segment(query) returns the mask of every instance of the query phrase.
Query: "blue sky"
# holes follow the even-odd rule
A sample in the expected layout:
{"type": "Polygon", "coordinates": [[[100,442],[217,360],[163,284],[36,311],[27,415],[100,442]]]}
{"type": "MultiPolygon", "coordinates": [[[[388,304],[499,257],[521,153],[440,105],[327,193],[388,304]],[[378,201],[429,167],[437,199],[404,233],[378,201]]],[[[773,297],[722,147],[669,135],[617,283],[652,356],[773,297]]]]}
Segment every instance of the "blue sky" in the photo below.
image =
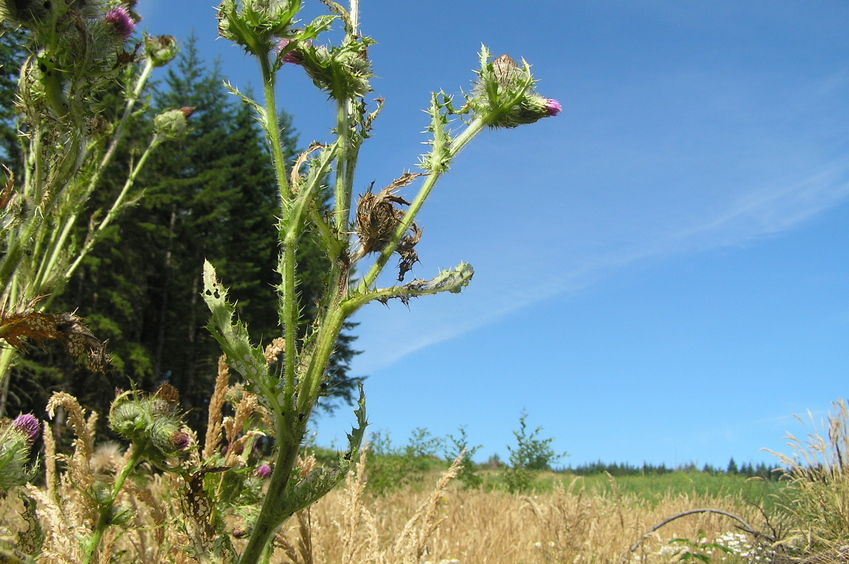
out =
{"type": "MultiPolygon", "coordinates": [[[[403,305],[369,306],[357,314],[360,355],[352,373],[367,376],[368,415],[373,430],[389,431],[396,442],[405,442],[415,427],[443,436],[464,425],[472,443],[483,445],[478,460],[498,452],[505,459],[522,409],[573,465],[596,461],[665,464],[775,461],[763,448],[787,452],[785,434],[810,432],[793,415],[825,417],[832,401],[845,396],[849,351],[849,59],[849,4],[831,1],[575,1],[477,2],[361,0],[361,29],[379,42],[370,51],[378,77],[372,87],[387,102],[359,164],[358,190],[384,185],[415,165],[421,152],[429,91],[469,89],[480,43],[531,63],[542,94],[562,102],[563,114],[523,128],[485,133],[461,154],[419,217],[424,232],[414,276],[425,278],[465,260],[475,266],[476,276],[464,294],[432,297],[403,305]]],[[[193,29],[206,59],[220,58],[223,72],[236,86],[258,85],[258,71],[239,49],[217,38],[213,0],[141,0],[138,7],[148,31],[186,38],[193,29]]],[[[302,142],[328,139],[333,110],[294,66],[280,75],[280,103],[293,117],[302,142]]],[[[335,417],[319,419],[318,443],[339,444],[353,419],[344,408],[335,417]]],[[[309,0],[307,15],[322,13],[322,5],[309,0]]]]}

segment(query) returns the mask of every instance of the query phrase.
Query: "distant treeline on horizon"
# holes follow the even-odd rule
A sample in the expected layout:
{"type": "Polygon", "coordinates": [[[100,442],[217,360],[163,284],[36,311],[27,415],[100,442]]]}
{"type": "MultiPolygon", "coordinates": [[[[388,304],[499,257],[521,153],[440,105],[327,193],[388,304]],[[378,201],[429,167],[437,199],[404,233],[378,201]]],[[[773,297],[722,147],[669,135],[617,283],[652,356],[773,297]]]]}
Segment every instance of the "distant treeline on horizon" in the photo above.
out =
{"type": "Polygon", "coordinates": [[[738,465],[732,457],[725,468],[717,467],[706,463],[700,468],[693,462],[673,467],[667,466],[663,463],[659,465],[647,463],[640,465],[635,465],[627,463],[605,463],[601,461],[579,465],[575,467],[570,466],[558,468],[557,471],[583,476],[607,473],[615,477],[635,475],[656,474],[658,475],[678,471],[717,474],[737,475],[749,478],[758,476],[768,480],[777,480],[784,470],[779,466],[770,466],[762,462],[757,464],[747,463],[738,465]]]}

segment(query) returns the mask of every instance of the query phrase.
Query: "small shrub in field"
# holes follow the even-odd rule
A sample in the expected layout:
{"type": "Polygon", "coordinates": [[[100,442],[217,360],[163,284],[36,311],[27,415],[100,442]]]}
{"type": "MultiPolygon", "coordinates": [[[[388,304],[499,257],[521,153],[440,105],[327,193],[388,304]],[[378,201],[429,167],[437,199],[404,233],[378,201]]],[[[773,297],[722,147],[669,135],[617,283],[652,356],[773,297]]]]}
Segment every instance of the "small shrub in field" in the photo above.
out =
{"type": "Polygon", "coordinates": [[[393,446],[389,432],[377,432],[371,435],[371,454],[367,468],[368,476],[368,488],[375,493],[388,493],[419,482],[426,472],[433,467],[438,460],[436,454],[441,447],[441,439],[431,436],[427,429],[416,428],[406,445],[399,447],[393,446]]]}
{"type": "Polygon", "coordinates": [[[566,454],[556,454],[551,446],[554,438],[541,439],[537,438],[543,427],[538,427],[533,431],[529,433],[527,427],[527,413],[523,411],[520,416],[518,430],[514,431],[517,443],[515,447],[507,447],[510,454],[510,467],[506,470],[504,478],[508,491],[515,493],[527,491],[532,489],[536,471],[551,469],[551,464],[566,454]]]}
{"type": "Polygon", "coordinates": [[[484,481],[477,473],[478,466],[473,462],[472,457],[483,445],[478,445],[470,447],[468,442],[468,438],[464,426],[458,429],[459,436],[455,437],[449,434],[447,438],[451,445],[445,452],[446,459],[450,460],[462,457],[462,461],[458,473],[457,477],[464,485],[468,489],[475,489],[480,487],[484,481]]]}

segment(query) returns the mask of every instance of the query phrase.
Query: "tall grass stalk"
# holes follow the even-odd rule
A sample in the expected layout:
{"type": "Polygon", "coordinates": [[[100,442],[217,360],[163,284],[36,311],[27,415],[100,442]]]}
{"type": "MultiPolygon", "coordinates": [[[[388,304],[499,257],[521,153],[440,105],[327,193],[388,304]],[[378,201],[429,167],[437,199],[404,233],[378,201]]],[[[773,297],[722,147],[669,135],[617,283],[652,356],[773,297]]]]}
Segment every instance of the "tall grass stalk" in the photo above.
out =
{"type": "Polygon", "coordinates": [[[817,558],[844,561],[849,557],[849,460],[849,407],[846,400],[840,399],[833,403],[833,410],[824,422],[818,424],[812,414],[808,412],[808,418],[813,430],[803,440],[788,434],[790,454],[773,453],[786,468],[785,474],[788,484],[779,499],[780,511],[790,518],[790,531],[778,544],[790,553],[810,559],[817,558]]]}

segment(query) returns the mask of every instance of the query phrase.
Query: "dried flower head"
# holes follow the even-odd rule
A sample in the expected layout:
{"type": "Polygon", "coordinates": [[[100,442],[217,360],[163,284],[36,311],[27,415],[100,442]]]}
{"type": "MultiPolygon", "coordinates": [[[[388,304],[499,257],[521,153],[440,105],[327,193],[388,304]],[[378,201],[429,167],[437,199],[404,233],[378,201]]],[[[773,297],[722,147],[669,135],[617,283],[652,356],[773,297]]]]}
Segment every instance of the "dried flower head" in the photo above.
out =
{"type": "Polygon", "coordinates": [[[132,34],[135,28],[135,24],[128,10],[122,6],[117,6],[108,11],[104,19],[113,29],[118,35],[124,39],[128,39],[132,34]]]}
{"type": "Polygon", "coordinates": [[[27,437],[27,442],[31,444],[40,436],[40,425],[37,419],[32,414],[20,414],[13,422],[14,428],[27,437]]]}
{"type": "MultiPolygon", "coordinates": [[[[365,254],[382,251],[391,241],[405,214],[404,210],[396,206],[408,206],[409,202],[394,194],[398,189],[411,183],[419,174],[405,173],[377,194],[373,194],[371,187],[357,202],[356,227],[361,246],[359,253],[354,258],[355,260],[365,254]]],[[[415,248],[421,237],[421,230],[415,223],[411,223],[407,231],[398,242],[395,252],[400,255],[399,272],[399,281],[403,280],[404,276],[418,260],[415,248]]]]}
{"type": "Polygon", "coordinates": [[[49,340],[55,340],[62,344],[68,354],[76,360],[84,361],[90,370],[104,372],[111,367],[111,360],[103,345],[84,324],[82,319],[73,313],[67,312],[46,314],[48,313],[29,312],[5,314],[0,311],[0,337],[19,350],[23,350],[23,339],[38,342],[49,340]]]}

